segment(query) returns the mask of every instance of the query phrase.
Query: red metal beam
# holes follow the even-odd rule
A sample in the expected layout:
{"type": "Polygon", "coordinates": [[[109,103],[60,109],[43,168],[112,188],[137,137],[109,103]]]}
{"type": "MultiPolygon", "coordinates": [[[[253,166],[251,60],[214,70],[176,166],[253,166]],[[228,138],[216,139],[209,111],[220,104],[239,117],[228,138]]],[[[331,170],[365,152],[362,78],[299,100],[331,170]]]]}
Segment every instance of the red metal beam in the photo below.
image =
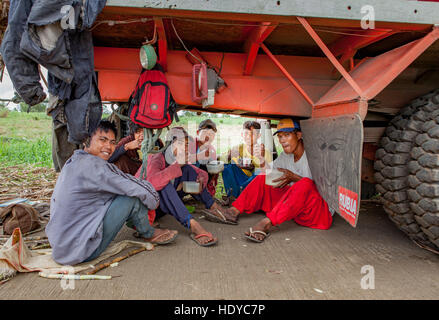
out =
{"type": "MultiPolygon", "coordinates": [[[[439,38],[439,28],[435,27],[431,32],[422,38],[409,43],[405,45],[387,52],[376,57],[367,59],[359,65],[355,67],[351,74],[352,78],[364,89],[362,99],[369,100],[373,98],[379,93],[403,71],[419,56],[439,38]]],[[[341,79],[338,83],[325,94],[315,105],[330,105],[338,102],[355,100],[360,98],[360,95],[354,91],[346,79],[341,79]]]]}
{"type": "MultiPolygon", "coordinates": [[[[358,96],[346,82],[344,86],[351,90],[351,96],[339,83],[336,88],[337,81],[331,76],[332,64],[325,58],[275,55],[276,60],[290,73],[294,73],[294,77],[312,101],[318,101],[311,111],[309,104],[273,62],[267,54],[261,54],[257,56],[258,61],[251,76],[243,76],[242,71],[247,58],[247,54],[237,53],[225,53],[222,76],[229,85],[228,89],[215,96],[215,103],[209,110],[225,113],[239,110],[256,115],[275,117],[281,115],[308,117],[312,116],[316,117],[352,113],[357,113],[364,118],[367,108],[366,102],[359,102],[358,96]],[[328,102],[323,105],[322,101],[328,102]]],[[[111,101],[118,102],[127,101],[135,86],[142,66],[138,57],[138,49],[95,47],[95,68],[98,73],[98,84],[103,101],[111,101]]],[[[168,70],[166,74],[173,96],[179,105],[199,107],[192,100],[190,92],[192,66],[185,57],[185,51],[168,50],[168,70]]],[[[417,96],[432,89],[434,85],[426,85],[413,84],[413,73],[417,69],[413,69],[400,79],[403,83],[393,83],[376,97],[381,101],[385,101],[389,107],[397,108],[417,96]]],[[[203,56],[214,65],[219,65],[223,57],[223,52],[202,52],[203,56]]],[[[385,71],[384,65],[380,64],[374,70],[370,69],[368,85],[378,80],[376,75],[385,71]]],[[[362,66],[375,57],[363,60],[356,64],[353,72],[362,68],[362,66]]]]}
{"type": "MultiPolygon", "coordinates": [[[[243,76],[242,72],[247,56],[239,53],[225,53],[222,76],[230,87],[215,96],[215,103],[211,108],[221,112],[232,112],[238,110],[262,115],[310,117],[312,110],[309,104],[274,64],[267,55],[263,54],[257,56],[258,61],[251,76],[243,76]]],[[[137,49],[99,47],[95,47],[95,68],[98,73],[98,83],[101,96],[103,101],[127,101],[136,84],[141,68],[137,49]]],[[[331,65],[325,58],[311,57],[275,56],[288,72],[294,72],[296,78],[311,99],[315,101],[332,87],[336,82],[331,76],[331,65]]],[[[174,98],[178,104],[187,106],[191,105],[198,106],[192,101],[190,89],[191,85],[192,66],[185,57],[185,51],[168,50],[168,70],[166,76],[174,98]]],[[[202,52],[203,56],[214,65],[219,65],[223,56],[222,52],[202,52]]]]}
{"type": "Polygon", "coordinates": [[[314,104],[312,100],[303,89],[288,72],[282,65],[268,49],[262,42],[260,45],[261,47],[265,52],[268,56],[275,64],[285,76],[293,85],[300,93],[311,106],[315,105],[314,104]]]}
{"type": "Polygon", "coordinates": [[[165,30],[162,18],[154,17],[155,25],[157,29],[158,37],[158,41],[159,61],[160,65],[164,68],[165,71],[167,71],[167,42],[165,30]]]}
{"type": "Polygon", "coordinates": [[[359,114],[361,119],[364,120],[365,116],[366,116],[367,112],[368,105],[366,100],[355,100],[351,101],[337,103],[331,104],[333,105],[314,106],[312,113],[312,118],[323,118],[342,115],[349,114],[359,114]]]}
{"type": "Polygon", "coordinates": [[[277,26],[277,24],[273,24],[270,22],[263,22],[260,27],[256,27],[250,35],[245,45],[245,50],[248,54],[246,63],[244,69],[244,75],[251,75],[256,59],[260,46],[271,33],[277,26]]]}
{"type": "Polygon", "coordinates": [[[306,19],[302,17],[297,17],[298,20],[310,35],[325,54],[338,71],[342,74],[343,77],[350,85],[361,98],[362,95],[362,90],[354,80],[335,57],[321,39],[313,29],[306,19]]]}
{"type": "Polygon", "coordinates": [[[342,64],[349,59],[353,58],[358,49],[360,49],[385,38],[396,33],[396,32],[390,29],[366,29],[368,30],[363,30],[357,35],[352,35],[346,36],[334,42],[328,46],[329,49],[335,57],[340,57],[339,62],[342,64]]]}

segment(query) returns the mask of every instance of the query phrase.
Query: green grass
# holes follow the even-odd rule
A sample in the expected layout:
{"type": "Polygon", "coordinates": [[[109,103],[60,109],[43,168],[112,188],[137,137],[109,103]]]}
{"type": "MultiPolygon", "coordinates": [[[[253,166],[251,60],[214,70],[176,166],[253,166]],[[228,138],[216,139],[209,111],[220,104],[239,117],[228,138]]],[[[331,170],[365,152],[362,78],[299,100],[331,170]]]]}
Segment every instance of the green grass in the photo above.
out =
{"type": "Polygon", "coordinates": [[[51,147],[50,138],[48,137],[39,138],[34,140],[15,138],[8,138],[0,137],[0,164],[5,165],[30,164],[45,167],[52,167],[51,147]]]}
{"type": "MultiPolygon", "coordinates": [[[[31,113],[12,111],[1,109],[0,118],[0,168],[18,165],[52,168],[53,167],[51,151],[51,134],[52,122],[51,118],[44,113],[31,112],[31,113]]],[[[249,118],[222,117],[217,118],[211,118],[217,125],[218,128],[217,139],[219,139],[217,146],[217,154],[227,151],[232,145],[240,143],[241,138],[240,133],[243,123],[249,118]]],[[[200,122],[208,118],[207,114],[199,115],[191,114],[180,117],[180,122],[174,122],[171,126],[182,126],[191,131],[190,134],[196,134],[196,130],[200,122]]],[[[221,198],[224,193],[222,176],[219,175],[216,197],[221,198]]],[[[163,133],[163,139],[167,130],[165,129],[163,133]]]]}
{"type": "MultiPolygon", "coordinates": [[[[47,167],[52,167],[51,146],[51,134],[52,122],[51,117],[47,116],[44,112],[31,112],[31,113],[12,111],[1,109],[2,113],[0,117],[0,164],[4,166],[20,164],[26,164],[47,167]]],[[[249,118],[233,117],[225,116],[227,117],[210,118],[217,124],[218,130],[217,137],[218,141],[217,148],[217,154],[220,154],[228,150],[231,146],[240,142],[240,132],[242,125],[249,118]]],[[[182,126],[189,130],[192,135],[196,134],[196,130],[200,122],[208,118],[208,114],[197,115],[194,113],[180,117],[180,122],[174,122],[171,126],[182,126]]],[[[167,130],[165,129],[163,133],[163,139],[167,130]]]]}
{"type": "Polygon", "coordinates": [[[29,113],[13,111],[9,111],[6,117],[0,119],[0,137],[17,138],[23,138],[33,140],[46,136],[50,136],[52,123],[51,118],[44,113],[29,113]]]}
{"type": "Polygon", "coordinates": [[[29,113],[13,111],[8,111],[6,117],[0,118],[0,164],[7,166],[22,164],[28,164],[45,167],[52,167],[51,148],[51,129],[52,123],[51,118],[44,113],[29,113]]]}

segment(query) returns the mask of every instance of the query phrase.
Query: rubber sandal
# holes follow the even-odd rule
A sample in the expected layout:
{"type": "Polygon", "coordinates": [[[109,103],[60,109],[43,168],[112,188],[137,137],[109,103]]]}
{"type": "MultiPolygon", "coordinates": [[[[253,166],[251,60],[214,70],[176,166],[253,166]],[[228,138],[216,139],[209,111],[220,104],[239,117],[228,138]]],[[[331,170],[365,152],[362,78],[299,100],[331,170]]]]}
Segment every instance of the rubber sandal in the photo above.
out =
{"type": "Polygon", "coordinates": [[[224,216],[220,210],[216,209],[216,210],[221,216],[221,218],[216,215],[205,209],[203,209],[202,212],[205,216],[206,220],[213,222],[221,223],[226,224],[232,225],[236,225],[239,223],[234,221],[229,220],[224,216]]]}
{"type": "Polygon", "coordinates": [[[261,243],[272,234],[268,232],[267,233],[262,231],[257,230],[253,231],[253,230],[250,226],[249,233],[250,231],[250,235],[248,235],[244,234],[247,239],[254,242],[261,243]],[[255,234],[258,233],[264,235],[264,238],[261,240],[255,239],[257,238],[255,238],[251,236],[255,234]]]}
{"type": "Polygon", "coordinates": [[[153,238],[146,238],[139,236],[139,238],[143,239],[143,240],[151,243],[157,245],[163,245],[168,244],[172,242],[177,238],[178,234],[179,233],[174,234],[174,236],[170,239],[162,241],[156,241],[153,239],[157,239],[169,234],[170,233],[169,229],[168,232],[157,236],[153,238]]]}
{"type": "Polygon", "coordinates": [[[197,235],[196,235],[193,233],[191,233],[189,237],[199,245],[203,247],[208,247],[214,245],[219,241],[215,240],[217,241],[211,241],[207,243],[203,244],[202,244],[196,240],[200,238],[201,237],[206,236],[213,239],[213,235],[210,233],[204,233],[197,235]]]}

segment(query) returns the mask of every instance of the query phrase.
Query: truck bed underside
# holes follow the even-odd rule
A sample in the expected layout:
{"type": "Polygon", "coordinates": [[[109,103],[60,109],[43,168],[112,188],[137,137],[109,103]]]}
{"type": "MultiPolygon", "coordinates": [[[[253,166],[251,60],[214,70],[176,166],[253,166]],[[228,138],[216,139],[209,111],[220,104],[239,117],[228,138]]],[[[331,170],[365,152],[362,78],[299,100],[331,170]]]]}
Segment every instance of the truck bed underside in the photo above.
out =
{"type": "MultiPolygon", "coordinates": [[[[342,77],[296,17],[188,11],[132,7],[119,7],[107,6],[100,15],[93,29],[93,36],[96,49],[96,70],[98,71],[102,98],[108,101],[127,101],[141,68],[138,56],[138,50],[144,41],[153,39],[156,21],[162,28],[158,33],[158,54],[166,53],[167,76],[176,101],[188,109],[239,114],[269,118],[276,118],[286,114],[305,118],[311,116],[312,107],[259,47],[251,48],[261,41],[305,91],[313,102],[317,102],[342,77]],[[215,104],[205,109],[193,101],[190,94],[192,66],[185,56],[186,52],[173,27],[188,49],[197,48],[211,65],[221,68],[221,77],[228,83],[228,88],[215,96],[215,104]],[[285,105],[285,101],[295,101],[294,106],[285,105]],[[159,47],[164,44],[165,52],[159,47]]],[[[388,22],[375,22],[375,29],[361,29],[360,21],[323,18],[307,18],[310,25],[348,72],[363,61],[422,38],[431,31],[433,25],[423,24],[388,22]]],[[[424,52],[388,86],[370,102],[369,116],[373,121],[394,114],[407,102],[435,88],[439,78],[438,74],[439,62],[437,58],[439,51],[439,43],[435,42],[424,52]]]]}

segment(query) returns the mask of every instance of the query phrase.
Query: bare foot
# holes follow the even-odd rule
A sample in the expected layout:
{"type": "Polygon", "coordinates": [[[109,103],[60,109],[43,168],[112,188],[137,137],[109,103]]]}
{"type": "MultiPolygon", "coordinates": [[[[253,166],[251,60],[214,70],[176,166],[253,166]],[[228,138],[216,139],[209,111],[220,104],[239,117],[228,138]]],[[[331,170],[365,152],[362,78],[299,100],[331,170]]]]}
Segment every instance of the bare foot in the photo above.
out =
{"type": "MultiPolygon", "coordinates": [[[[191,230],[196,236],[202,234],[209,234],[209,232],[202,227],[196,220],[192,219],[190,221],[191,230]]],[[[206,244],[210,242],[214,242],[217,241],[217,238],[207,236],[203,236],[201,237],[196,239],[197,242],[201,244],[206,244]]]]}
{"type": "MultiPolygon", "coordinates": [[[[265,218],[261,220],[258,223],[252,227],[253,231],[262,231],[266,233],[269,231],[272,225],[272,224],[270,220],[271,219],[265,218]]],[[[262,241],[266,238],[265,237],[263,234],[257,233],[253,233],[251,236],[249,231],[248,231],[244,233],[248,236],[250,236],[258,240],[262,241]]]]}
{"type": "MultiPolygon", "coordinates": [[[[223,207],[219,203],[215,202],[214,203],[208,210],[213,214],[218,217],[222,219],[227,218],[225,219],[233,222],[236,222],[237,220],[236,216],[230,214],[228,209],[223,207]],[[223,217],[219,214],[217,210],[218,210],[222,213],[224,217],[223,217]]],[[[239,215],[239,210],[238,213],[239,215]]]]}
{"type": "Polygon", "coordinates": [[[178,230],[160,229],[156,228],[152,237],[149,238],[141,237],[144,240],[150,242],[154,244],[158,244],[158,245],[170,243],[174,241],[178,233],[178,230]]]}
{"type": "Polygon", "coordinates": [[[226,210],[226,213],[230,216],[233,221],[237,221],[240,214],[240,211],[236,208],[232,206],[230,207],[226,210]]]}

